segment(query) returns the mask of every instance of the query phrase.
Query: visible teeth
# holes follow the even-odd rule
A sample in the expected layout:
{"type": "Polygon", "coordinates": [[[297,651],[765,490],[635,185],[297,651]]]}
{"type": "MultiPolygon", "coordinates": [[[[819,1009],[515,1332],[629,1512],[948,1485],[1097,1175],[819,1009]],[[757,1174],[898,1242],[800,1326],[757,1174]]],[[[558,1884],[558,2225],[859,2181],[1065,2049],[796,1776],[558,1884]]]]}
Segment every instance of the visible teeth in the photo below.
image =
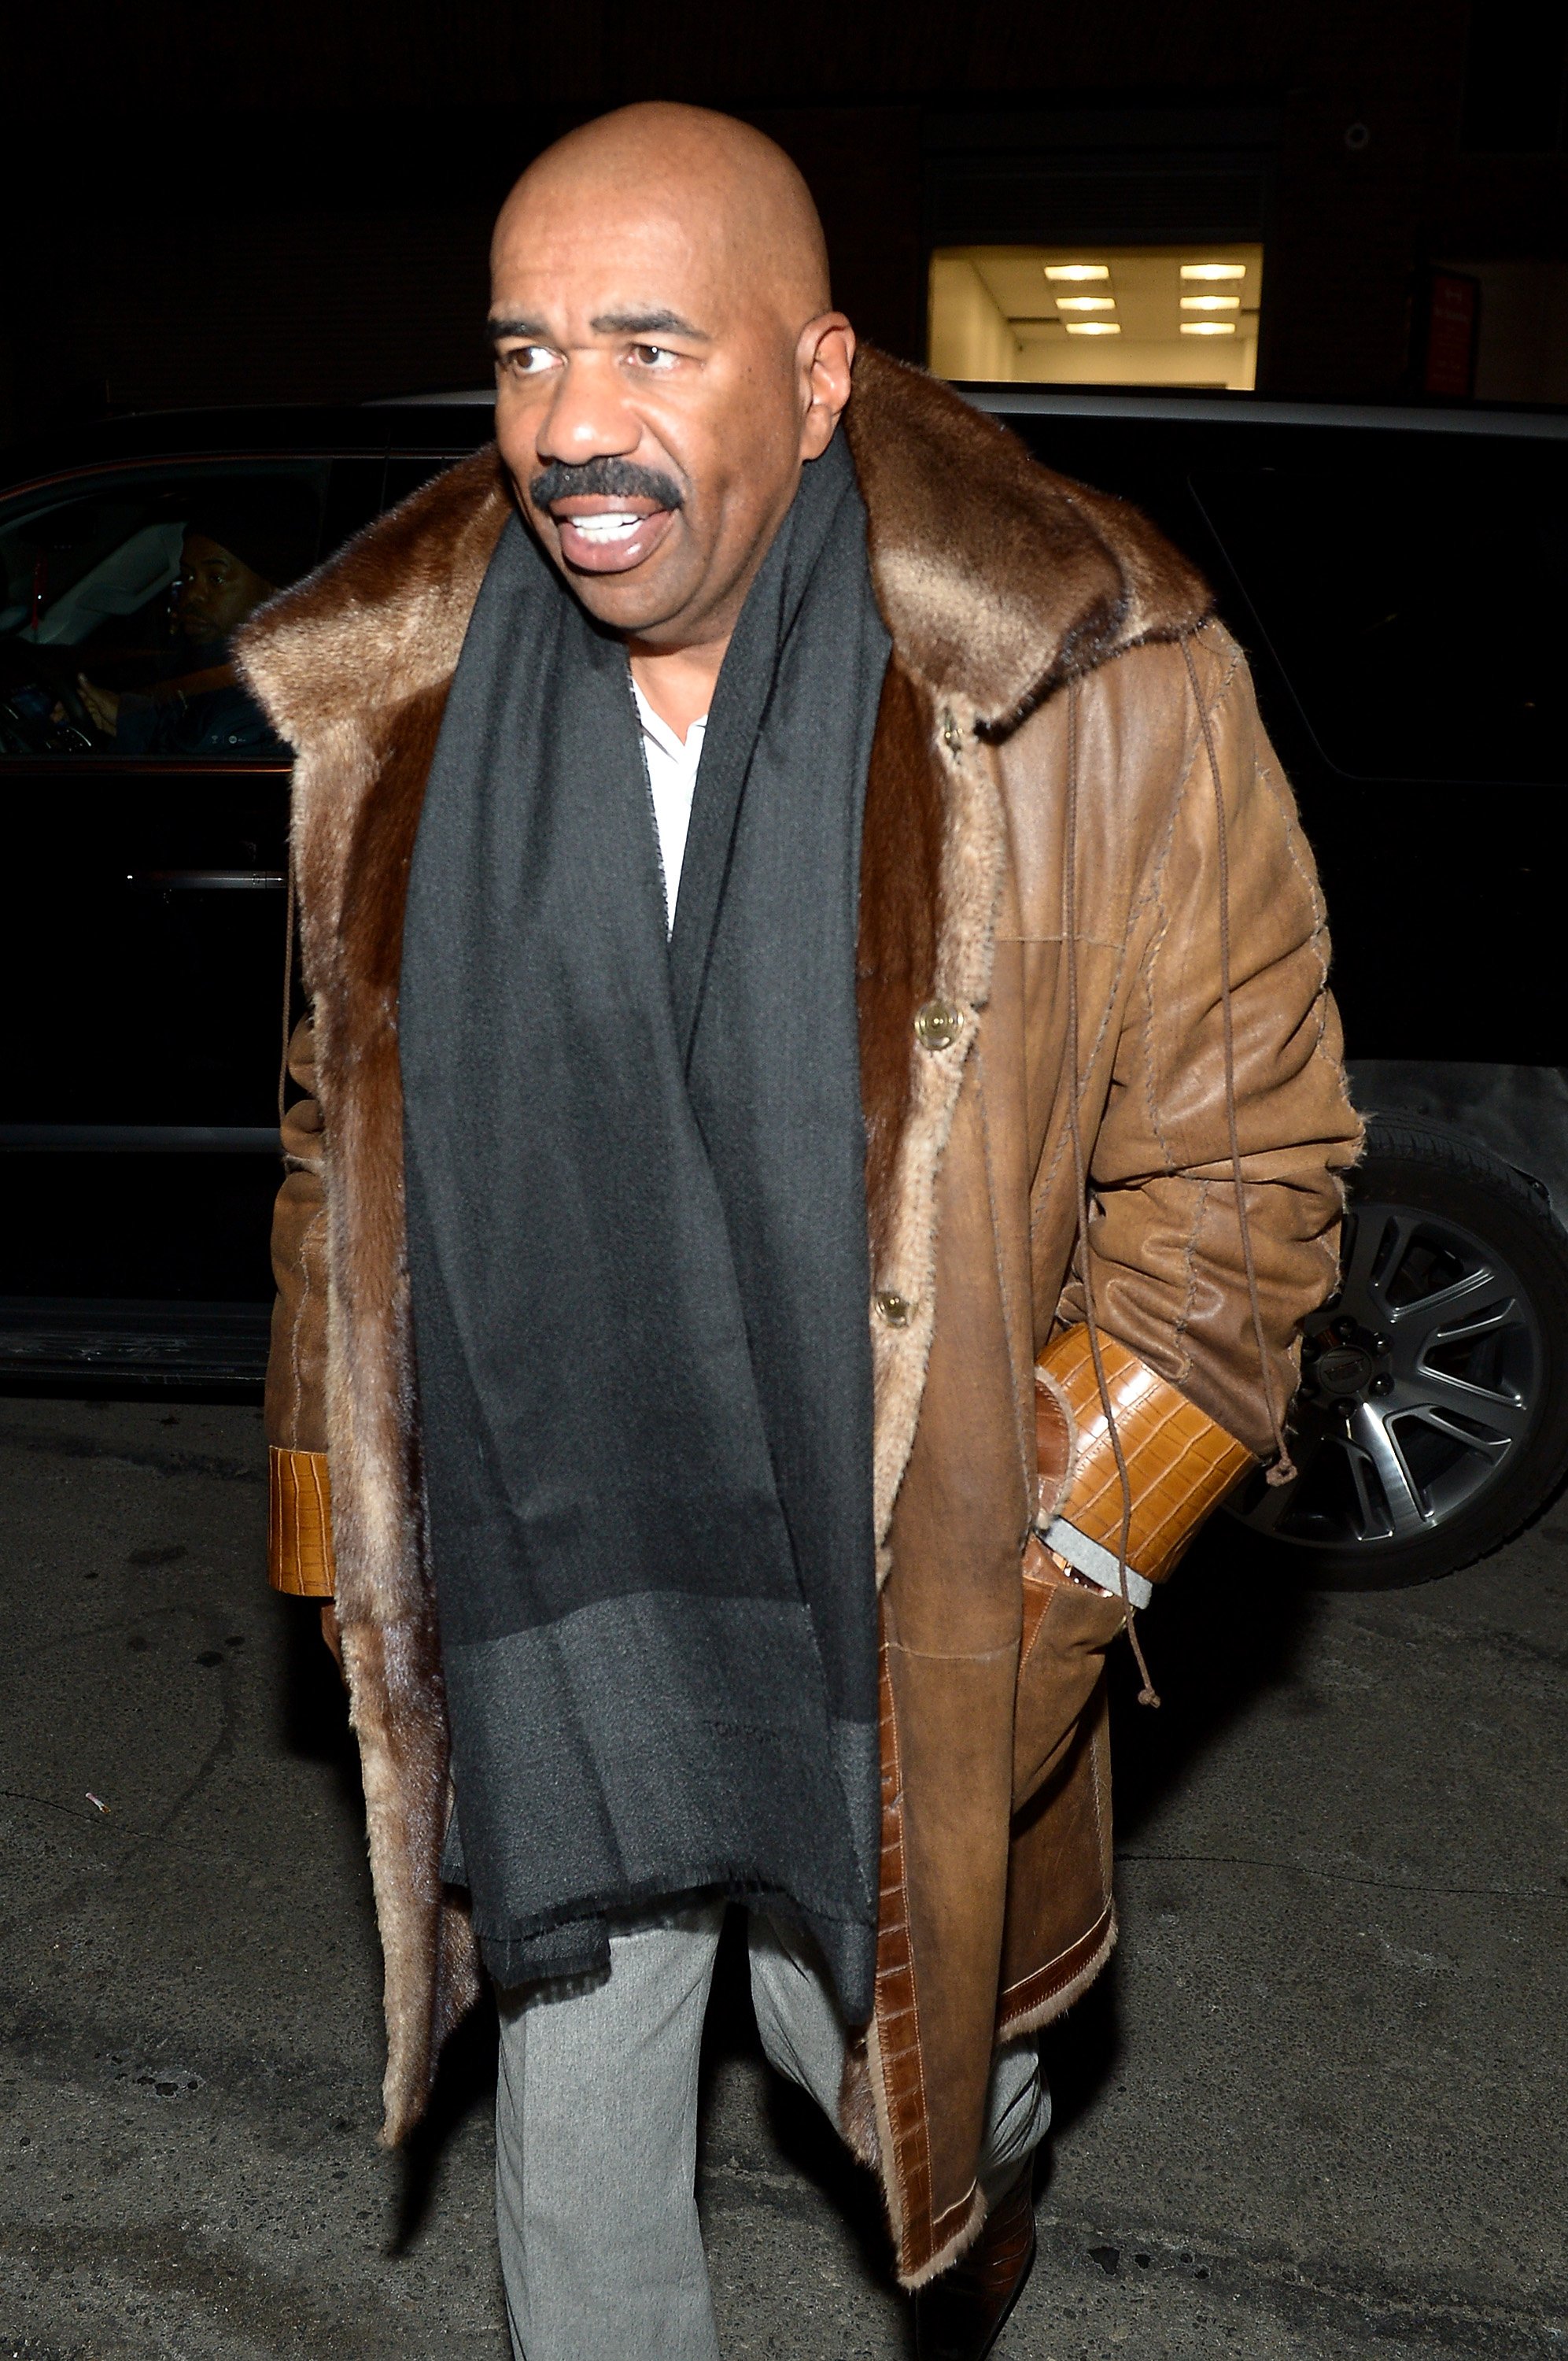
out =
{"type": "Polygon", "coordinates": [[[580,516],[570,521],[574,531],[582,537],[593,542],[609,543],[629,537],[644,520],[637,515],[621,512],[606,512],[598,514],[580,516]]]}

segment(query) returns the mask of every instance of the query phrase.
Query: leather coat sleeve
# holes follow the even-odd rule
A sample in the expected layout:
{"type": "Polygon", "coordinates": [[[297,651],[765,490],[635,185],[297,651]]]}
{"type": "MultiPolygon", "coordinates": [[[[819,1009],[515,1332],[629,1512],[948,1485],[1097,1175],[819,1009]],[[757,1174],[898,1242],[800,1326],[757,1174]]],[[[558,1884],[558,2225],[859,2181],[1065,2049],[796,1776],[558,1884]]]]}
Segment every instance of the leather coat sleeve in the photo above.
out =
{"type": "MultiPolygon", "coordinates": [[[[1168,838],[1151,878],[1139,972],[1126,999],[1108,1102],[1088,1158],[1093,1209],[1088,1228],[1096,1323],[1256,1456],[1276,1456],[1269,1402],[1282,1422],[1298,1380],[1299,1323],[1335,1286],[1343,1173],[1359,1152],[1360,1125],[1344,1090],[1338,1016],[1327,985],[1329,946],[1321,894],[1290,790],[1260,724],[1247,666],[1227,633],[1212,629],[1190,643],[1201,708],[1189,692],[1183,765],[1168,838]],[[1228,931],[1235,1115],[1246,1221],[1255,1261],[1266,1356],[1262,1371],[1249,1299],[1228,1126],[1222,990],[1222,933],[1228,931]],[[1223,797],[1229,892],[1223,897],[1214,769],[1223,797]]],[[[1080,1271],[1063,1295],[1060,1325],[1085,1318],[1080,1271]]]]}
{"type": "Polygon", "coordinates": [[[289,1046],[289,1072],[305,1093],[286,1110],[282,1128],[285,1178],[275,1205],[271,1246],[277,1296],[273,1314],[265,1400],[265,1424],[269,1451],[269,1575],[274,1587],[301,1597],[331,1598],[334,1590],[324,1409],[326,1300],[322,1122],[314,1090],[313,1035],[308,1017],[297,1027],[289,1046]]]}

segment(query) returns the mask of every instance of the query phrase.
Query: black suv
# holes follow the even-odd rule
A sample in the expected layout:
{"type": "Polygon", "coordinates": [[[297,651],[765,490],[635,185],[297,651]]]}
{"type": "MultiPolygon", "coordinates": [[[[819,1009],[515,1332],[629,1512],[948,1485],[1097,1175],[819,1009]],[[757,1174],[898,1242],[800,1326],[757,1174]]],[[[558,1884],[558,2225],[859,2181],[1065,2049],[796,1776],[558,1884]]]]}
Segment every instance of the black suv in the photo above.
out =
{"type": "MultiPolygon", "coordinates": [[[[1472,1560],[1519,1527],[1568,1466],[1568,1072],[1559,1010],[1550,813],[1568,780],[1568,415],[1378,410],[1004,387],[966,388],[1054,467],[1135,500],[1203,566],[1255,667],[1264,717],[1297,791],[1326,888],[1354,1091],[1370,1121],[1336,1301],[1308,1325],[1293,1487],[1245,1493],[1236,1512],[1321,1580],[1419,1581],[1472,1560]]],[[[10,814],[6,1093],[0,1126],[0,1374],[13,1382],[253,1387],[266,1355],[280,1033],[287,991],[287,755],[232,677],[225,642],[248,609],[489,434],[488,394],[343,411],[243,412],[126,421],[12,467],[0,498],[0,770],[10,814]]]]}

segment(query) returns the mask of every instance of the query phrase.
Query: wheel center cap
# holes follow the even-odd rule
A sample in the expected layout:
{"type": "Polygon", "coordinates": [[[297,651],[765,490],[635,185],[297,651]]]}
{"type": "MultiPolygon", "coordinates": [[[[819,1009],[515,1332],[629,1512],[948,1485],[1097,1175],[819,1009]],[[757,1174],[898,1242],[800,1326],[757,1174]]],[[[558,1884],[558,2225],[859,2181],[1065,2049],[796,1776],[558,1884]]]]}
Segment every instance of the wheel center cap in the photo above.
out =
{"type": "Polygon", "coordinates": [[[1362,1393],[1369,1384],[1373,1372],[1373,1361],[1366,1352],[1354,1345],[1335,1345],[1319,1355],[1314,1373],[1319,1387],[1325,1392],[1337,1397],[1348,1397],[1362,1393]]]}

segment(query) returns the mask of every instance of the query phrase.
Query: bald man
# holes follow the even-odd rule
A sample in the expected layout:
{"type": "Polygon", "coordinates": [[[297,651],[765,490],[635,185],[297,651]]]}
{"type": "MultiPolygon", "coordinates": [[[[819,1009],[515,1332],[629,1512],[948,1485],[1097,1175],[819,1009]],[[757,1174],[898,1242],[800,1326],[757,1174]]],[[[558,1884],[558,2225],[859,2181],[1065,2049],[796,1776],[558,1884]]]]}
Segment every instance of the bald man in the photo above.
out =
{"type": "Polygon", "coordinates": [[[640,105],[575,132],[530,168],[499,219],[492,254],[497,445],[436,481],[247,630],[244,670],[296,755],[294,841],[311,1016],[293,1039],[269,1398],[272,1580],[321,1608],[351,1691],[386,1966],[388,2139],[418,2120],[444,2037],[489,1978],[500,1999],[498,2213],[511,2336],[526,2361],[712,2361],[718,2349],[694,2198],[697,2047],[724,1909],[744,1908],[762,2041],[878,2175],[923,2361],[990,2352],[1034,2257],[1031,2160],[1049,2118],[1036,2037],[1093,1980],[1113,1942],[1103,1658],[1219,1499],[1262,1458],[1280,1478],[1299,1323],[1333,1285],[1340,1170],[1354,1156],[1311,863],[1255,713],[1245,664],[1190,569],[1136,513],[1046,473],[988,418],[856,339],[830,299],[820,225],[795,168],[752,129],[696,109],[640,105]]]}

